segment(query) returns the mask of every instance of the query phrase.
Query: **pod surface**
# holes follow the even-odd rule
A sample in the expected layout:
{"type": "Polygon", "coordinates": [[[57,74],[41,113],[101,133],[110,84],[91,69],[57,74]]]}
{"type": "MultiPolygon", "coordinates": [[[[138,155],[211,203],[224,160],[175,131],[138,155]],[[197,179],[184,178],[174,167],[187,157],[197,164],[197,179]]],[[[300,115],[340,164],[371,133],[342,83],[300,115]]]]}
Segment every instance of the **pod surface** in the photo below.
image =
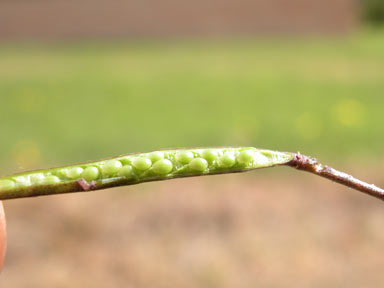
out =
{"type": "Polygon", "coordinates": [[[172,179],[176,178],[240,172],[286,164],[293,159],[293,154],[268,150],[259,149],[252,147],[230,147],[216,148],[207,148],[174,149],[141,153],[128,154],[102,160],[56,168],[26,172],[0,178],[0,200],[6,199],[65,193],[103,189],[116,186],[129,185],[152,181],[172,179]]]}

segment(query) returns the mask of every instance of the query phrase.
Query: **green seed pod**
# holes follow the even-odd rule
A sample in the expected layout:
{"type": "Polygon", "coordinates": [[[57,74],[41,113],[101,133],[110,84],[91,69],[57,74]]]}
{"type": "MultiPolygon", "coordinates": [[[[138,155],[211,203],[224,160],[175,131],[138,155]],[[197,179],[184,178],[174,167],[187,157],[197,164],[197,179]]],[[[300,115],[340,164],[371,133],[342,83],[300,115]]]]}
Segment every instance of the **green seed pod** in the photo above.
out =
{"type": "Polygon", "coordinates": [[[202,152],[202,157],[210,163],[211,163],[216,160],[218,156],[218,152],[214,150],[211,149],[207,149],[202,152]]]}
{"type": "Polygon", "coordinates": [[[204,172],[207,168],[208,166],[208,161],[202,158],[194,158],[189,164],[189,168],[194,171],[200,172],[204,172]]]}
{"type": "Polygon", "coordinates": [[[171,161],[167,159],[163,159],[158,161],[153,165],[152,169],[154,173],[162,175],[165,175],[171,172],[173,168],[173,165],[171,161]]]}
{"type": "Polygon", "coordinates": [[[188,164],[194,157],[194,155],[192,151],[181,151],[176,154],[176,160],[181,164],[188,164]]]}
{"type": "Polygon", "coordinates": [[[87,181],[92,181],[98,179],[100,172],[99,174],[99,169],[95,167],[91,166],[86,168],[85,168],[81,175],[81,177],[85,179],[87,181]]]}
{"type": "Polygon", "coordinates": [[[235,164],[236,160],[235,155],[231,153],[227,153],[225,154],[219,158],[218,163],[219,161],[219,167],[222,168],[229,168],[233,166],[235,164]]]}
{"type": "Polygon", "coordinates": [[[135,159],[134,158],[133,163],[132,161],[134,167],[139,170],[143,171],[147,170],[151,167],[152,163],[150,159],[145,157],[139,157],[135,159]]]}
{"type": "Polygon", "coordinates": [[[83,174],[84,169],[80,167],[75,167],[68,169],[65,174],[68,178],[73,179],[80,179],[82,172],[83,174]]]}
{"type": "Polygon", "coordinates": [[[132,166],[128,165],[123,166],[119,171],[118,174],[120,177],[124,177],[128,179],[130,179],[134,176],[132,166]]]}
{"type": "Polygon", "coordinates": [[[157,152],[153,152],[149,154],[149,159],[150,159],[152,163],[154,163],[162,159],[164,159],[164,153],[160,151],[155,151],[157,152]]]}
{"type": "Polygon", "coordinates": [[[107,160],[102,167],[102,171],[103,175],[110,176],[117,175],[117,174],[122,167],[122,163],[120,161],[116,160],[107,160]]]}
{"type": "Polygon", "coordinates": [[[95,190],[124,185],[135,184],[150,181],[170,179],[205,174],[231,173],[284,164],[293,159],[293,154],[258,149],[250,147],[246,148],[229,148],[189,149],[179,149],[124,155],[105,160],[58,168],[22,173],[0,179],[0,200],[5,199],[72,192],[95,190]]]}
{"type": "Polygon", "coordinates": [[[16,185],[14,181],[6,179],[4,180],[0,180],[0,190],[4,190],[4,191],[13,189],[16,185]]]}

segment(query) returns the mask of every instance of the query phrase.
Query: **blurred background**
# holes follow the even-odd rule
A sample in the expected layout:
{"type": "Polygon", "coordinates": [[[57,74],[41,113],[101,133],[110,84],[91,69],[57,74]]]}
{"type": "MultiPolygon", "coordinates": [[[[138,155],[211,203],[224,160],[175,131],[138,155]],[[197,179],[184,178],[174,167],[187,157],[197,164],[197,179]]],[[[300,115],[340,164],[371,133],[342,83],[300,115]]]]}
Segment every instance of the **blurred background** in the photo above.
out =
{"type": "MultiPolygon", "coordinates": [[[[102,0],[0,0],[0,174],[4,175],[32,169],[63,165],[133,152],[142,152],[172,147],[242,145],[309,154],[372,183],[383,186],[384,152],[384,2],[380,0],[212,0],[208,1],[102,0]]],[[[0,287],[324,287],[381,287],[384,283],[384,253],[383,206],[379,201],[308,174],[284,167],[238,175],[229,175],[184,179],[85,193],[5,201],[8,226],[8,253],[0,281],[0,287]]]]}

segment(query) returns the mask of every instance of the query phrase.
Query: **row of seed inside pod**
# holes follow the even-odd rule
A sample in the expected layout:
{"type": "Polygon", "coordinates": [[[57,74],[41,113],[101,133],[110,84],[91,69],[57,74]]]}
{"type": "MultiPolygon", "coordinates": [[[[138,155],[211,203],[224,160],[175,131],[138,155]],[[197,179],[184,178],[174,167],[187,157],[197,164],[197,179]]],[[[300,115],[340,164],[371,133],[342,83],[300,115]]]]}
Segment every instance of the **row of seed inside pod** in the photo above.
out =
{"type": "Polygon", "coordinates": [[[11,189],[17,186],[42,185],[58,184],[62,182],[67,182],[73,180],[83,179],[90,181],[101,179],[107,179],[115,177],[122,177],[129,179],[143,175],[148,175],[143,173],[149,170],[152,174],[163,176],[170,174],[177,169],[181,171],[182,167],[187,173],[202,173],[211,171],[217,169],[230,168],[236,165],[240,165],[244,167],[251,165],[257,156],[258,160],[267,161],[266,157],[255,151],[255,149],[247,149],[240,151],[237,149],[199,149],[195,150],[167,151],[160,151],[144,154],[134,155],[83,165],[68,168],[54,169],[40,173],[36,173],[28,175],[18,176],[11,179],[0,180],[0,190],[6,190],[11,189]]]}

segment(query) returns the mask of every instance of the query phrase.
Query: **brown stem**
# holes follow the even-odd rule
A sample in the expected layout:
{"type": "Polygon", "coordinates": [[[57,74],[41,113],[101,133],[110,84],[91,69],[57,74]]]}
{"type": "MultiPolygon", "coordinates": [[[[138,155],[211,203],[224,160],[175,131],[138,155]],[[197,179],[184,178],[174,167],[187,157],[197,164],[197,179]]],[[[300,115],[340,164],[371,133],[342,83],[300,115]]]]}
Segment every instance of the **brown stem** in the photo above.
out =
{"type": "Polygon", "coordinates": [[[384,190],[372,184],[367,183],[357,179],[350,175],[327,166],[318,163],[316,159],[297,153],[299,154],[294,154],[294,158],[289,162],[286,165],[296,168],[296,169],[306,171],[326,178],[349,187],[383,200],[384,200],[384,190]]]}

